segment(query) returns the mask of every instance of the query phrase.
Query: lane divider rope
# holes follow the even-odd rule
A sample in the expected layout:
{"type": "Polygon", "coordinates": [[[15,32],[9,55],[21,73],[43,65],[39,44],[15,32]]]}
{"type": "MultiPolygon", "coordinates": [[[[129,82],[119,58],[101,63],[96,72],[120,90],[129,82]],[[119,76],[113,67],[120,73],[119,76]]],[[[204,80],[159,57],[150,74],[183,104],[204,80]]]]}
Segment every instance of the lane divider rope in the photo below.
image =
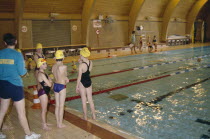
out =
{"type": "MultiPolygon", "coordinates": [[[[154,78],[141,81],[129,84],[116,87],[108,89],[97,91],[92,93],[92,95],[96,95],[107,92],[123,88],[128,87],[135,85],[144,83],[148,82],[153,81],[167,77],[176,75],[181,74],[188,72],[194,71],[199,69],[204,68],[210,67],[210,65],[206,65],[199,67],[185,70],[177,72],[176,72],[169,74],[161,76],[154,78]]],[[[78,95],[79,96],[67,97],[65,101],[68,101],[78,99],[82,97],[78,95]]],[[[50,102],[51,104],[55,104],[55,100],[51,100],[50,102]]]]}
{"type": "MultiPolygon", "coordinates": [[[[193,60],[199,58],[205,58],[209,56],[210,56],[210,54],[206,55],[200,56],[197,56],[193,58],[183,59],[175,61],[166,62],[157,64],[150,65],[141,67],[137,67],[123,70],[112,72],[95,75],[92,75],[91,78],[102,76],[114,74],[125,72],[134,70],[143,69],[154,67],[163,65],[168,64],[173,64],[179,62],[187,61],[189,60],[193,60]]],[[[78,79],[70,79],[69,82],[73,82],[77,80],[78,79]]],[[[29,88],[27,89],[34,88],[32,87],[36,85],[32,85],[27,87],[29,88]]]]}

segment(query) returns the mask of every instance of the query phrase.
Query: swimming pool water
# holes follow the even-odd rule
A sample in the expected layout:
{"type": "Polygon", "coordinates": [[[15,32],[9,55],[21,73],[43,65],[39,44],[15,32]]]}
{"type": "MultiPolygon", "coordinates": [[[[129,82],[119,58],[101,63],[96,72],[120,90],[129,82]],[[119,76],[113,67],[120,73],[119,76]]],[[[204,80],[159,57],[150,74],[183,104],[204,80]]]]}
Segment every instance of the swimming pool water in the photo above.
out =
{"type": "MultiPolygon", "coordinates": [[[[210,89],[209,81],[210,73],[210,68],[202,68],[197,70],[164,78],[111,91],[96,95],[93,96],[98,120],[102,121],[138,137],[153,139],[164,138],[162,139],[177,138],[183,139],[190,138],[200,138],[204,135],[210,136],[208,121],[210,123],[210,105],[209,101],[210,97],[209,93],[210,89]],[[159,97],[163,98],[156,103],[152,103],[154,99],[159,98],[159,97]],[[201,119],[208,122],[205,123],[197,122],[195,121],[201,119]],[[114,96],[124,96],[120,99],[114,99],[114,96]]],[[[145,66],[160,63],[174,61],[210,54],[210,47],[199,47],[195,48],[178,50],[155,53],[139,55],[98,60],[93,61],[94,66],[91,74],[94,75],[132,68],[145,66]]],[[[169,64],[155,66],[145,69],[141,69],[103,76],[92,78],[93,86],[93,92],[103,90],[141,81],[148,79],[154,78],[184,70],[202,66],[203,65],[210,65],[209,57],[204,57],[200,63],[195,59],[169,64]]],[[[82,112],[82,106],[80,98],[64,103],[69,107],[82,112]]],[[[76,82],[70,82],[67,86],[67,97],[76,96],[75,90],[76,82]]],[[[24,82],[26,86],[35,83],[31,80],[26,82],[26,78],[24,82]]],[[[69,74],[70,79],[76,78],[76,74],[69,74]]]]}

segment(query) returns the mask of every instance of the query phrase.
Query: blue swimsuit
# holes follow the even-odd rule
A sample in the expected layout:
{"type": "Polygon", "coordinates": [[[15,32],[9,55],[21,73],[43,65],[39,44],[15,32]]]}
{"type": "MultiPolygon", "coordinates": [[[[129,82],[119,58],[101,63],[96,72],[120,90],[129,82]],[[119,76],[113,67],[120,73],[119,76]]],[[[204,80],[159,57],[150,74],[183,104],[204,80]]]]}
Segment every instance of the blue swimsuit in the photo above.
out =
{"type": "Polygon", "coordinates": [[[55,83],[54,82],[54,87],[53,88],[54,92],[57,92],[58,93],[62,90],[66,88],[66,85],[55,83]]]}

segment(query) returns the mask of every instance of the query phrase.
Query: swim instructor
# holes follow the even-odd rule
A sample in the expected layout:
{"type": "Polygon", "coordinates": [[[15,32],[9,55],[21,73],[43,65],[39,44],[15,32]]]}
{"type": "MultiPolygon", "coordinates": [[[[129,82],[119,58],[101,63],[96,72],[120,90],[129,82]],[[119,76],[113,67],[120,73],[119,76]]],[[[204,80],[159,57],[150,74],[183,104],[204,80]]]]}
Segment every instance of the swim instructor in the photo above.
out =
{"type": "Polygon", "coordinates": [[[15,46],[17,43],[16,37],[13,35],[9,33],[8,33],[3,36],[3,40],[6,46],[6,48],[0,51],[0,96],[1,100],[0,109],[0,127],[2,126],[3,120],[6,113],[8,109],[10,102],[11,98],[13,101],[17,111],[19,120],[21,125],[24,130],[25,134],[25,139],[39,138],[41,136],[40,134],[36,134],[30,131],[27,119],[26,120],[25,107],[25,101],[24,96],[23,85],[21,77],[27,73],[27,70],[25,69],[25,65],[23,57],[21,53],[15,50],[15,46]]]}

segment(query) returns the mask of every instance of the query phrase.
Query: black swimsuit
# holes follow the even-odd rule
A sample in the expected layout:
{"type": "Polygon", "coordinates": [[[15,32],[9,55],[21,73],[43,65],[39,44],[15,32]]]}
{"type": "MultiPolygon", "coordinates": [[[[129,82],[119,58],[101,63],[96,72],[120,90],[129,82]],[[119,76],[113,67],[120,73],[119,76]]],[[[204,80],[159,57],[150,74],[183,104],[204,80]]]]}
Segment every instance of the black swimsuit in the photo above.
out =
{"type": "MultiPolygon", "coordinates": [[[[45,82],[43,81],[39,83],[41,84],[41,85],[46,94],[49,94],[51,88],[49,86],[45,86],[45,82]]],[[[46,78],[48,79],[48,78],[47,74],[44,73],[42,74],[45,74],[46,78]]]]}
{"type": "Polygon", "coordinates": [[[90,87],[92,82],[91,81],[90,77],[90,73],[89,69],[90,65],[91,62],[89,60],[89,66],[86,62],[82,62],[85,63],[87,66],[87,71],[83,73],[82,74],[81,78],[81,82],[85,88],[86,88],[90,87]]]}

